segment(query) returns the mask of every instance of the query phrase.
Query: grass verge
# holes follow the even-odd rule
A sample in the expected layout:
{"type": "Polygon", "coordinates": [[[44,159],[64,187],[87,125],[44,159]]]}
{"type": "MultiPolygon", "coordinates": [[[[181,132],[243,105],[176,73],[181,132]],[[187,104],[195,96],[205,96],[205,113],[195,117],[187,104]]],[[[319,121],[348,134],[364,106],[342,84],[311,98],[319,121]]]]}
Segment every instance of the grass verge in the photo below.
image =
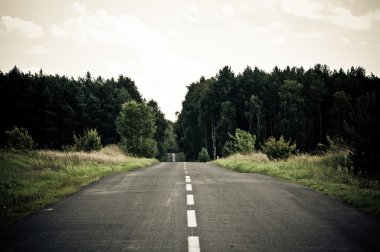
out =
{"type": "Polygon", "coordinates": [[[380,217],[380,177],[363,177],[355,176],[349,169],[343,168],[341,164],[347,162],[347,152],[339,152],[337,153],[329,153],[323,156],[300,155],[291,157],[286,161],[269,161],[265,154],[257,153],[250,155],[242,155],[238,154],[222,159],[214,161],[217,165],[239,172],[256,173],[272,176],[279,179],[301,184],[323,192],[329,195],[340,199],[344,202],[349,204],[365,212],[380,217]]]}
{"type": "Polygon", "coordinates": [[[90,153],[76,152],[38,151],[31,153],[18,153],[1,150],[0,153],[0,224],[5,224],[13,222],[27,215],[36,210],[56,202],[60,199],[77,191],[79,188],[97,180],[104,176],[112,173],[129,171],[154,164],[159,161],[153,159],[137,158],[124,155],[120,149],[114,145],[106,147],[99,151],[90,153]]]}

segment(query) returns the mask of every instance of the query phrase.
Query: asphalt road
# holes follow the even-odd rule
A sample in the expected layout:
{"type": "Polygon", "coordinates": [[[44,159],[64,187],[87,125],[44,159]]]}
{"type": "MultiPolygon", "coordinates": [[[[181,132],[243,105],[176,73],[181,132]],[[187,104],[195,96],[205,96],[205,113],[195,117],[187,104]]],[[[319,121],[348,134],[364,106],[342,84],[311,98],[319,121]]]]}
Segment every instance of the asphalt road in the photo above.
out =
{"type": "Polygon", "coordinates": [[[363,214],[336,200],[302,186],[277,181],[267,176],[237,173],[204,163],[162,163],[157,165],[127,173],[112,175],[84,188],[79,192],[15,224],[0,228],[1,251],[219,251],[380,251],[380,220],[363,214]]]}

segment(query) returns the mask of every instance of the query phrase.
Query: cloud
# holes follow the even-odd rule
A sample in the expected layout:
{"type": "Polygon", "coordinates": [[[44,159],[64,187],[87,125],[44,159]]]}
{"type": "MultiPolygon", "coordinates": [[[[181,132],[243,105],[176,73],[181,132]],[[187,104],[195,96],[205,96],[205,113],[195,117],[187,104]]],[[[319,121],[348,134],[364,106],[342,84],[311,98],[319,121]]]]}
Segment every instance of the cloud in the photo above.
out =
{"type": "Polygon", "coordinates": [[[229,16],[233,16],[235,15],[235,11],[233,7],[229,5],[225,4],[222,6],[222,10],[225,15],[229,16]]]}
{"type": "Polygon", "coordinates": [[[353,0],[328,0],[328,2],[332,5],[339,6],[348,10],[352,15],[359,16],[368,15],[366,14],[371,13],[376,12],[380,10],[380,1],[376,0],[367,0],[363,1],[353,0]]]}
{"type": "Polygon", "coordinates": [[[285,43],[285,38],[280,36],[278,36],[273,38],[272,37],[271,43],[273,44],[277,44],[277,45],[285,43]]]}
{"type": "MultiPolygon", "coordinates": [[[[86,8],[86,12],[79,12],[72,9],[72,16],[67,18],[60,23],[50,25],[49,33],[53,38],[63,41],[66,47],[71,48],[68,53],[80,52],[81,57],[77,59],[75,70],[79,73],[88,70],[95,75],[99,74],[105,77],[116,77],[120,74],[126,74],[135,80],[140,92],[148,99],[155,98],[169,119],[174,119],[174,110],[180,108],[181,101],[186,92],[185,84],[190,83],[208,71],[202,64],[175,53],[172,48],[173,41],[166,31],[155,30],[140,19],[131,15],[114,15],[102,9],[92,10],[86,8]],[[167,95],[175,92],[177,95],[167,95]]],[[[192,13],[197,13],[198,9],[194,6],[190,9],[192,13]]]]}
{"type": "Polygon", "coordinates": [[[6,31],[12,33],[17,33],[26,38],[31,39],[38,38],[42,36],[43,36],[43,32],[42,27],[30,21],[23,20],[16,17],[5,16],[1,16],[1,23],[5,28],[6,31]]]}
{"type": "Polygon", "coordinates": [[[296,37],[305,38],[318,38],[322,37],[322,34],[319,32],[296,32],[295,35],[296,37]]]}
{"type": "Polygon", "coordinates": [[[47,49],[41,46],[33,46],[33,47],[26,50],[23,52],[29,55],[41,55],[50,53],[51,52],[47,49]]]}
{"type": "Polygon", "coordinates": [[[184,12],[183,16],[184,14],[185,19],[193,23],[197,22],[201,15],[201,13],[200,9],[198,5],[192,5],[184,12]]]}
{"type": "Polygon", "coordinates": [[[165,35],[152,29],[136,17],[129,15],[123,15],[117,16],[108,14],[105,10],[101,9],[92,12],[88,11],[74,17],[70,17],[60,24],[52,24],[49,30],[54,37],[61,39],[70,39],[83,45],[86,45],[90,43],[115,44],[121,44],[129,48],[136,49],[147,49],[166,46],[169,42],[165,35]]]}
{"type": "Polygon", "coordinates": [[[86,13],[87,9],[87,6],[83,4],[80,3],[80,2],[74,1],[76,2],[69,3],[69,7],[74,11],[80,14],[82,14],[86,13]]]}
{"type": "Polygon", "coordinates": [[[307,0],[283,0],[281,6],[284,11],[297,16],[305,17],[313,19],[320,19],[321,17],[321,12],[324,8],[323,4],[319,2],[315,2],[307,0]]]}
{"type": "Polygon", "coordinates": [[[343,42],[347,44],[350,44],[351,42],[351,40],[349,38],[345,37],[344,37],[340,40],[343,42]]]}
{"type": "Polygon", "coordinates": [[[345,8],[341,5],[333,4],[328,1],[317,1],[319,2],[308,0],[283,0],[281,4],[282,10],[290,14],[307,19],[318,21],[325,21],[333,24],[339,26],[344,27],[348,29],[359,30],[367,30],[374,26],[376,22],[380,22],[380,10],[368,13],[364,15],[357,16],[352,14],[349,9],[345,8]]]}

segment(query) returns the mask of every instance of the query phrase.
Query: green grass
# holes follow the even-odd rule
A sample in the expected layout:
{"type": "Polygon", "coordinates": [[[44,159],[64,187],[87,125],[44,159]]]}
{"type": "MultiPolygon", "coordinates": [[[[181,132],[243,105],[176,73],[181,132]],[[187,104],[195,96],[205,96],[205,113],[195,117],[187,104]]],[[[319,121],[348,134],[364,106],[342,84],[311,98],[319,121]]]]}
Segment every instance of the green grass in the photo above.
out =
{"type": "Polygon", "coordinates": [[[356,176],[348,169],[344,168],[344,164],[348,162],[347,156],[347,152],[339,152],[337,153],[329,153],[323,156],[300,155],[291,157],[286,161],[270,161],[264,154],[258,153],[246,156],[237,154],[224,159],[219,159],[214,162],[218,165],[238,172],[257,173],[272,176],[276,178],[301,184],[323,192],[329,195],[340,199],[344,202],[349,204],[371,215],[380,216],[380,177],[362,177],[356,176]]]}
{"type": "Polygon", "coordinates": [[[112,173],[129,171],[154,164],[158,160],[130,157],[124,155],[116,145],[108,146],[97,152],[88,153],[76,152],[38,151],[29,154],[11,152],[3,150],[0,151],[0,224],[5,224],[13,222],[27,215],[36,210],[56,202],[60,199],[75,192],[80,188],[103,177],[112,173]]]}

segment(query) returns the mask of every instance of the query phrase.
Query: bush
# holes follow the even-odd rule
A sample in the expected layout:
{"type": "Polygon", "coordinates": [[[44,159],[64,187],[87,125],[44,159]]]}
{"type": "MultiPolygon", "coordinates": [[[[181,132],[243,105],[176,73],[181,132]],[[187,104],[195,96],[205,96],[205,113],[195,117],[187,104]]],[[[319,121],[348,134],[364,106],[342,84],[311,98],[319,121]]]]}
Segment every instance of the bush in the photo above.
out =
{"type": "Polygon", "coordinates": [[[73,139],[74,141],[73,150],[90,152],[93,151],[97,151],[101,149],[102,147],[101,142],[101,138],[98,133],[96,129],[88,129],[86,130],[85,130],[84,134],[85,135],[77,137],[74,133],[73,139]]]}
{"type": "Polygon", "coordinates": [[[231,135],[229,132],[229,138],[230,136],[231,140],[226,142],[223,149],[223,155],[228,155],[236,153],[247,154],[252,153],[254,150],[255,143],[256,139],[256,135],[251,135],[250,133],[243,130],[237,129],[236,130],[235,135],[231,135]]]}
{"type": "Polygon", "coordinates": [[[7,147],[11,149],[11,150],[22,151],[29,151],[33,149],[34,147],[34,142],[31,136],[29,135],[28,130],[21,127],[19,128],[14,126],[12,130],[6,130],[5,132],[7,147]]]}
{"type": "Polygon", "coordinates": [[[206,162],[210,161],[210,157],[206,148],[202,148],[198,155],[198,160],[201,162],[206,162]]]}
{"type": "Polygon", "coordinates": [[[349,148],[348,146],[342,138],[338,137],[332,138],[329,136],[327,136],[326,139],[327,139],[328,147],[329,151],[333,152],[337,152],[349,150],[349,148]]]}
{"type": "Polygon", "coordinates": [[[141,154],[139,156],[152,158],[156,156],[158,152],[157,142],[152,138],[145,138],[147,139],[143,139],[141,146],[139,146],[139,150],[136,152],[141,154]]]}
{"type": "Polygon", "coordinates": [[[122,138],[120,144],[119,142],[119,146],[126,154],[130,154],[142,157],[152,158],[156,156],[158,152],[157,142],[152,138],[150,138],[142,139],[141,143],[137,145],[128,145],[128,141],[124,138],[122,138]]]}
{"type": "Polygon", "coordinates": [[[274,137],[269,137],[262,147],[262,151],[267,155],[269,159],[286,159],[294,152],[296,148],[296,144],[295,143],[291,145],[290,144],[290,139],[287,143],[282,135],[277,141],[274,137]]]}

